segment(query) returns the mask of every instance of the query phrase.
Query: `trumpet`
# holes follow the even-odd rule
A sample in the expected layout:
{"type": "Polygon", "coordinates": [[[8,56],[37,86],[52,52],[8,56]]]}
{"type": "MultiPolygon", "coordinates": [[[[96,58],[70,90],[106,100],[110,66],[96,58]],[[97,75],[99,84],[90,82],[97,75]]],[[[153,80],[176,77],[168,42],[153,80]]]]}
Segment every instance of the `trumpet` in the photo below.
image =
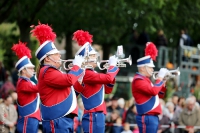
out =
{"type": "MultiPolygon", "coordinates": [[[[63,68],[66,70],[70,70],[73,66],[73,62],[72,64],[73,60],[75,59],[69,59],[67,60],[61,60],[63,63],[63,68]],[[68,63],[70,64],[68,64],[66,68],[66,63],[68,63]],[[68,62],[72,62],[70,63],[68,62]]],[[[94,67],[90,65],[85,65],[85,62],[88,62],[86,60],[82,63],[81,68],[84,69],[88,69],[86,68],[90,69],[94,67]]]]}
{"type": "MultiPolygon", "coordinates": [[[[117,61],[117,65],[115,66],[122,67],[126,67],[126,64],[123,62],[129,63],[129,65],[132,65],[132,59],[130,54],[129,57],[124,59],[118,59],[117,61]]],[[[98,66],[100,70],[104,70],[109,68],[109,66],[110,66],[108,62],[110,61],[108,60],[104,60],[97,62],[97,66],[98,66]],[[106,63],[103,65],[103,69],[100,65],[102,63],[106,63]]]]}
{"type": "MultiPolygon", "coordinates": [[[[174,78],[180,75],[180,71],[178,66],[178,68],[174,70],[169,70],[169,73],[166,75],[165,75],[164,79],[167,80],[171,78],[174,78]]],[[[159,71],[157,71],[153,72],[153,75],[152,75],[155,80],[156,78],[157,80],[158,76],[159,71]]]]}

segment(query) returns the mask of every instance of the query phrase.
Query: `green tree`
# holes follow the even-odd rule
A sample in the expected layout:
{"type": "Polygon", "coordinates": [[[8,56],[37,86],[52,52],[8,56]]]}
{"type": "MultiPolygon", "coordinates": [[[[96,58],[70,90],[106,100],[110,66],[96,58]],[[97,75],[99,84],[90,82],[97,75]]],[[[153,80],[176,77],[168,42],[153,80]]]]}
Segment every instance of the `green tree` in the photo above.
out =
{"type": "Polygon", "coordinates": [[[11,48],[13,44],[13,42],[14,42],[18,43],[15,41],[19,36],[19,29],[18,31],[17,26],[14,22],[13,24],[4,24],[0,25],[0,30],[1,28],[0,33],[0,47],[1,47],[0,51],[1,55],[0,57],[0,61],[7,62],[5,63],[4,63],[6,70],[10,70],[14,67],[15,63],[14,65],[14,60],[17,59],[16,56],[12,56],[14,55],[12,52],[11,48]]]}
{"type": "Polygon", "coordinates": [[[133,1],[129,0],[120,0],[116,1],[112,0],[106,1],[101,1],[97,0],[91,1],[87,0],[83,1],[77,0],[37,0],[33,1],[25,0],[2,0],[0,3],[0,22],[15,22],[19,28],[19,39],[26,42],[30,45],[30,25],[34,24],[36,25],[39,19],[43,23],[47,23],[51,25],[56,32],[59,39],[65,37],[67,41],[66,42],[67,58],[72,58],[72,51],[71,40],[73,32],[79,29],[88,30],[94,37],[94,43],[102,44],[104,53],[103,58],[107,60],[110,53],[114,53],[117,45],[124,45],[128,43],[128,38],[133,28],[138,31],[147,30],[151,37],[152,42],[156,36],[155,32],[160,28],[164,30],[171,43],[170,46],[175,46],[178,41],[180,29],[187,28],[190,34],[196,43],[199,38],[198,29],[200,22],[198,19],[200,7],[200,2],[197,0],[192,1],[180,0],[154,0],[150,1],[146,0],[137,0],[133,1]]]}

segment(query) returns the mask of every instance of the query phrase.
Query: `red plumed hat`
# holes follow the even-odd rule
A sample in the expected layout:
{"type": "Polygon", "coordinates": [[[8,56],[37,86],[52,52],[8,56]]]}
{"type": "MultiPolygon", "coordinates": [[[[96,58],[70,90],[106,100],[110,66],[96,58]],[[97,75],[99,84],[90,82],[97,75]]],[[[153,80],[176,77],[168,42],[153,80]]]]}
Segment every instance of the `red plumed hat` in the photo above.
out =
{"type": "Polygon", "coordinates": [[[154,43],[150,42],[147,42],[146,45],[145,52],[145,56],[149,56],[148,55],[152,58],[152,60],[156,61],[156,57],[158,56],[158,51],[154,43]]]}
{"type": "Polygon", "coordinates": [[[40,62],[46,57],[51,54],[60,53],[57,49],[54,44],[54,42],[56,38],[56,34],[55,34],[50,26],[45,24],[41,24],[39,21],[39,24],[36,26],[30,26],[35,29],[31,30],[32,35],[35,36],[40,43],[40,47],[37,49],[35,54],[37,58],[38,58],[40,62]]]}
{"type": "Polygon", "coordinates": [[[71,39],[77,41],[78,45],[81,46],[82,46],[78,51],[76,54],[77,55],[86,56],[87,54],[86,50],[87,52],[88,50],[88,54],[97,54],[97,53],[91,45],[92,41],[93,42],[92,38],[93,36],[89,34],[89,32],[81,30],[77,30],[77,31],[73,33],[73,38],[71,39]]]}
{"type": "Polygon", "coordinates": [[[45,41],[50,41],[54,42],[56,37],[56,34],[54,33],[52,28],[47,24],[42,24],[39,22],[40,23],[36,26],[32,25],[34,26],[30,26],[35,29],[31,30],[32,35],[36,37],[40,43],[41,46],[45,41]]]}
{"type": "Polygon", "coordinates": [[[25,45],[27,44],[20,41],[19,42],[18,44],[14,44],[11,49],[13,50],[11,51],[14,51],[17,56],[19,60],[16,64],[15,67],[19,70],[17,71],[21,71],[24,67],[34,67],[34,66],[31,62],[29,58],[32,58],[31,54],[31,50],[25,45]]]}
{"type": "Polygon", "coordinates": [[[18,44],[14,44],[12,48],[11,47],[12,51],[14,51],[18,58],[19,59],[20,59],[24,56],[27,56],[28,58],[32,58],[31,54],[31,50],[27,47],[26,46],[27,43],[24,43],[20,41],[19,42],[18,44]]]}
{"type": "Polygon", "coordinates": [[[77,31],[73,33],[73,38],[71,39],[77,41],[77,42],[79,46],[83,46],[84,44],[88,42],[89,43],[91,44],[93,42],[92,38],[93,36],[89,34],[89,32],[81,30],[77,30],[77,31]]]}

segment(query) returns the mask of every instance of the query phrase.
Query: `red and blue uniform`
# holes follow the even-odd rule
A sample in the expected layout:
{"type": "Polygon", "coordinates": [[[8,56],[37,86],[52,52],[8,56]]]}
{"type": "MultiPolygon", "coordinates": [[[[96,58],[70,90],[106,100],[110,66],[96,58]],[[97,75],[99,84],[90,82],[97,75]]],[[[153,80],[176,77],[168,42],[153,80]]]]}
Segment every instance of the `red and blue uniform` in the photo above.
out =
{"type": "Polygon", "coordinates": [[[60,71],[54,67],[49,65],[45,65],[40,69],[39,76],[38,85],[40,97],[41,99],[41,114],[42,118],[43,132],[48,133],[50,132],[55,133],[62,133],[66,132],[69,133],[73,133],[73,117],[77,115],[77,104],[76,95],[72,85],[76,84],[75,83],[83,72],[83,70],[79,67],[75,65],[69,72],[69,73],[65,74],[60,71]]]}
{"type": "Polygon", "coordinates": [[[81,96],[85,110],[84,109],[84,114],[82,118],[82,123],[83,131],[86,133],[93,133],[93,132],[97,133],[101,133],[105,132],[105,121],[106,107],[104,101],[104,96],[105,92],[107,94],[111,93],[115,82],[115,77],[120,69],[118,67],[110,66],[106,74],[98,73],[92,69],[86,69],[82,84],[81,86],[78,82],[74,85],[74,87],[76,92],[81,95],[81,96]]]}
{"type": "Polygon", "coordinates": [[[19,117],[17,123],[17,131],[21,133],[37,133],[38,131],[39,120],[40,121],[41,121],[41,117],[39,107],[39,99],[38,88],[29,78],[23,77],[21,76],[18,81],[17,84],[17,92],[18,96],[17,103],[18,106],[17,106],[19,114],[19,117]]]}
{"type": "Polygon", "coordinates": [[[157,80],[156,80],[155,84],[152,83],[148,77],[144,76],[137,72],[133,79],[132,84],[132,94],[136,102],[137,114],[136,119],[139,129],[140,133],[157,133],[158,126],[159,122],[158,115],[161,114],[161,106],[159,102],[159,98],[163,98],[166,90],[165,86],[163,81],[157,80]]]}

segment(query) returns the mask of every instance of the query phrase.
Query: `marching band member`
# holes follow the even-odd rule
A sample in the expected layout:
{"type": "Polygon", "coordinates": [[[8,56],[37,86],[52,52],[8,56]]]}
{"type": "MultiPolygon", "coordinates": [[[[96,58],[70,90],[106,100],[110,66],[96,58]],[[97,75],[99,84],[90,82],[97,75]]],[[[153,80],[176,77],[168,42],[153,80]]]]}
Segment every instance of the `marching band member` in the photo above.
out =
{"type": "Polygon", "coordinates": [[[105,131],[105,121],[106,107],[104,101],[104,93],[109,94],[107,93],[111,93],[115,82],[115,77],[120,69],[116,66],[117,62],[117,58],[114,56],[110,57],[109,62],[110,66],[106,74],[101,73],[97,73],[94,69],[97,65],[97,53],[93,48],[91,45],[92,41],[92,35],[85,31],[79,30],[74,33],[74,35],[73,40],[77,41],[80,46],[82,46],[76,54],[77,55],[81,55],[86,57],[88,62],[85,63],[86,66],[88,65],[89,68],[86,67],[85,73],[85,74],[82,80],[82,83],[80,84],[77,82],[74,86],[76,92],[80,94],[83,102],[84,108],[84,114],[82,118],[82,123],[83,131],[86,133],[104,133],[105,131]],[[88,49],[88,54],[87,52],[88,49]]]}
{"type": "Polygon", "coordinates": [[[166,90],[165,86],[165,82],[164,78],[169,72],[166,68],[161,68],[158,74],[158,77],[154,85],[150,79],[153,73],[153,67],[155,67],[153,63],[153,60],[155,60],[157,55],[158,50],[156,49],[155,45],[151,42],[147,42],[145,50],[145,56],[137,60],[137,63],[138,71],[135,75],[132,82],[132,94],[136,102],[137,113],[136,120],[137,123],[139,128],[139,132],[142,133],[157,133],[157,132],[159,121],[158,115],[161,114],[161,107],[159,101],[159,97],[162,98],[164,97],[164,94],[166,90]]]}
{"type": "Polygon", "coordinates": [[[73,61],[73,66],[69,72],[69,73],[65,74],[58,70],[61,65],[61,56],[59,52],[53,43],[57,35],[52,31],[52,28],[47,25],[39,23],[32,31],[32,35],[36,37],[40,43],[40,47],[36,50],[36,56],[40,62],[40,67],[38,75],[38,84],[39,92],[41,100],[41,110],[43,130],[44,133],[50,133],[48,132],[57,133],[62,133],[66,132],[69,133],[73,133],[73,119],[75,115],[76,117],[77,112],[74,112],[77,106],[76,95],[74,90],[72,86],[78,79],[83,74],[83,70],[80,68],[84,58],[80,56],[75,56],[75,59],[73,61]]]}
{"type": "Polygon", "coordinates": [[[38,89],[37,85],[30,80],[30,78],[34,76],[34,67],[35,67],[31,62],[29,58],[31,58],[31,52],[29,48],[27,46],[26,48],[26,43],[23,43],[19,41],[19,44],[14,44],[12,48],[13,51],[15,52],[19,59],[15,66],[19,73],[19,78],[17,84],[17,91],[18,97],[17,102],[17,106],[19,114],[19,116],[17,124],[17,131],[20,133],[37,133],[38,131],[39,121],[41,121],[41,119],[39,107],[39,98],[38,89]]]}

